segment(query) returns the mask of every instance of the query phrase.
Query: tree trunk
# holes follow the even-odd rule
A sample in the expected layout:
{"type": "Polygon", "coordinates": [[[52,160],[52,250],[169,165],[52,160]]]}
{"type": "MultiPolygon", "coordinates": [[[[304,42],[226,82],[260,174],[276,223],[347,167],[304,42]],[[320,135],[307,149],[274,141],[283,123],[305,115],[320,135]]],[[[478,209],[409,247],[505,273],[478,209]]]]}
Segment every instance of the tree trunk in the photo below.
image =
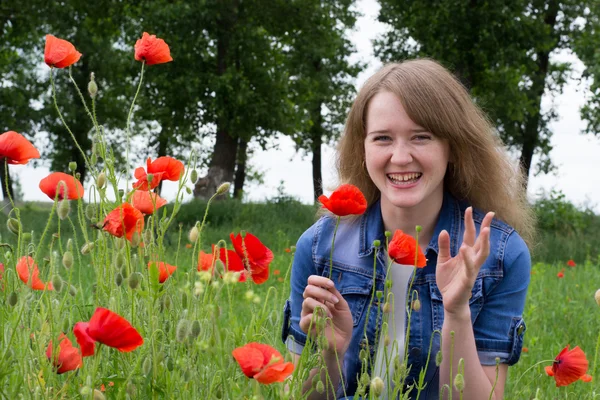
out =
{"type": "Polygon", "coordinates": [[[234,183],[234,198],[241,200],[243,196],[243,189],[245,182],[246,172],[247,154],[247,150],[248,142],[242,138],[240,138],[238,143],[236,167],[234,183]]]}
{"type": "Polygon", "coordinates": [[[323,194],[322,185],[322,153],[321,151],[323,135],[323,128],[322,126],[323,120],[321,112],[322,103],[321,101],[317,101],[312,108],[311,113],[311,119],[313,123],[310,129],[312,158],[313,197],[314,196],[315,203],[319,196],[323,194]]]}
{"type": "Polygon", "coordinates": [[[527,188],[531,167],[533,155],[539,143],[539,134],[541,118],[541,103],[545,88],[546,78],[548,73],[549,63],[549,54],[554,48],[559,38],[557,36],[555,29],[555,25],[559,9],[557,1],[552,1],[549,5],[544,17],[544,22],[549,28],[555,42],[553,46],[549,46],[542,51],[537,51],[537,69],[531,78],[532,80],[531,92],[535,102],[535,108],[532,112],[527,114],[525,124],[523,131],[523,145],[520,158],[520,162],[525,178],[525,189],[527,188]]]}
{"type": "MultiPolygon", "coordinates": [[[[207,175],[201,178],[196,182],[193,194],[197,198],[209,199],[215,192],[219,185],[225,182],[229,182],[233,181],[236,160],[237,146],[237,138],[232,137],[228,125],[228,118],[226,114],[227,109],[228,99],[226,98],[220,100],[224,107],[217,111],[216,126],[217,124],[216,139],[207,175]]],[[[223,1],[221,4],[222,8],[221,17],[219,18],[217,32],[217,73],[220,77],[226,73],[228,66],[228,57],[231,38],[236,25],[239,0],[233,0],[231,3],[223,1]]],[[[223,94],[217,92],[217,96],[223,96],[223,94]]]]}
{"type": "MultiPolygon", "coordinates": [[[[10,198],[14,199],[14,191],[11,178],[10,173],[7,168],[7,161],[5,157],[1,158],[2,162],[0,164],[2,168],[2,171],[0,171],[0,180],[2,188],[3,200],[4,205],[10,204],[8,195],[10,192],[10,198]],[[7,185],[8,187],[8,193],[7,190],[7,185]],[[8,185],[6,184],[8,180],[8,185]]],[[[11,210],[7,207],[1,208],[7,213],[11,210]]]]}
{"type": "MultiPolygon", "coordinates": [[[[168,145],[168,136],[165,134],[163,134],[165,131],[164,127],[162,127],[157,140],[158,144],[158,148],[157,149],[158,155],[157,157],[165,156],[167,155],[168,145]]],[[[162,189],[163,184],[162,179],[157,188],[157,192],[160,196],[162,189]]]]}

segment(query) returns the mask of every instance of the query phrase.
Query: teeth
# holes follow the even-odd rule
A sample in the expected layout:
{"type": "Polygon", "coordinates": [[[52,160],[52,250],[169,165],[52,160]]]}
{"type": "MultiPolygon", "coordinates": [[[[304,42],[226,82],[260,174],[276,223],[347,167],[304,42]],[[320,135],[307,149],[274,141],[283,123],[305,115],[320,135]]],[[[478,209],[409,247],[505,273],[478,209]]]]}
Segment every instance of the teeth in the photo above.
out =
{"type": "Polygon", "coordinates": [[[388,175],[392,180],[401,182],[405,182],[418,179],[422,174],[420,173],[409,173],[407,174],[390,174],[388,175]]]}

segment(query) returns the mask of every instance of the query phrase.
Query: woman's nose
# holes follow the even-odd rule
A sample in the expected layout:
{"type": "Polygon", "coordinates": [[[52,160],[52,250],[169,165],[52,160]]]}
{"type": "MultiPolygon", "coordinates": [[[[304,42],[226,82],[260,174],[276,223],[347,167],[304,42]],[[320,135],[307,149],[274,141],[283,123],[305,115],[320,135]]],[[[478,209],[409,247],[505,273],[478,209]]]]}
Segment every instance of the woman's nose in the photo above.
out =
{"type": "Polygon", "coordinates": [[[413,159],[410,147],[403,144],[399,144],[394,148],[391,160],[391,162],[395,164],[402,165],[408,164],[413,161],[413,159]]]}

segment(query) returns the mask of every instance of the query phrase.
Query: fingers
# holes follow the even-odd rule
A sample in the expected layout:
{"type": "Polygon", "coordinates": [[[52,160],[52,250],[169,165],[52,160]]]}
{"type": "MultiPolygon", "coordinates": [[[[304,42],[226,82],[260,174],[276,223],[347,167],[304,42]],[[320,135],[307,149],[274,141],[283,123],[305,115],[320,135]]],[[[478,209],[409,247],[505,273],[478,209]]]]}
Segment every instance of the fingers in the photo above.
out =
{"type": "Polygon", "coordinates": [[[439,253],[438,256],[438,263],[443,263],[451,258],[450,249],[450,238],[448,233],[446,230],[442,230],[439,235],[438,238],[439,253]]]}
{"type": "Polygon", "coordinates": [[[473,212],[472,207],[468,207],[465,212],[464,218],[465,222],[465,231],[463,237],[463,243],[469,246],[473,246],[475,242],[476,231],[474,222],[473,217],[473,212]]]}

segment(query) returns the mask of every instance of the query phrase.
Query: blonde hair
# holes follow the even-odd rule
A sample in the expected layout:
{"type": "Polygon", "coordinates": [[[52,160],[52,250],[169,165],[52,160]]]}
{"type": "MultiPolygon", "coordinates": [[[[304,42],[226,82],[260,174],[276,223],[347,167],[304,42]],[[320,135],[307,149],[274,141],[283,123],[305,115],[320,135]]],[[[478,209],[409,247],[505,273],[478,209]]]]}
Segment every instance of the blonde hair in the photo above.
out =
{"type": "Polygon", "coordinates": [[[535,218],[527,200],[522,171],[513,165],[492,125],[483,112],[473,101],[464,87],[449,71],[435,61],[426,58],[387,64],[367,80],[357,95],[347,119],[344,132],[338,146],[336,166],[341,183],[351,183],[361,190],[371,205],[381,195],[364,167],[365,151],[364,144],[366,133],[366,114],[370,99],[377,93],[390,92],[398,96],[409,117],[416,123],[449,143],[452,162],[449,163],[444,182],[444,188],[459,200],[465,200],[475,207],[485,211],[495,211],[496,217],[514,227],[529,245],[533,244],[535,232],[535,218]]]}

